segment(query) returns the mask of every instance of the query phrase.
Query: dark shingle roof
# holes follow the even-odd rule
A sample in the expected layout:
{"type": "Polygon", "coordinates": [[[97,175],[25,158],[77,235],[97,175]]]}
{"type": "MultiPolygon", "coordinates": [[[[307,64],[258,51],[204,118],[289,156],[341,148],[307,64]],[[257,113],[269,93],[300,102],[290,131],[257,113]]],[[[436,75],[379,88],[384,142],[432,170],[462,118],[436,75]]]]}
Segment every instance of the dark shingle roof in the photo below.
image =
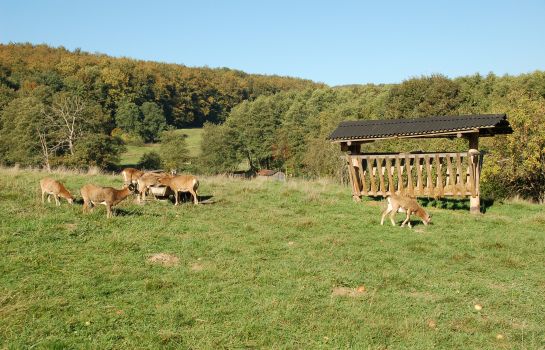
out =
{"type": "Polygon", "coordinates": [[[333,141],[346,140],[364,140],[368,139],[411,136],[413,137],[424,136],[432,136],[436,134],[454,133],[478,129],[481,136],[491,136],[497,134],[508,134],[513,132],[505,114],[489,114],[487,115],[443,116],[429,117],[414,119],[367,120],[347,121],[341,122],[337,128],[328,138],[333,141]]]}

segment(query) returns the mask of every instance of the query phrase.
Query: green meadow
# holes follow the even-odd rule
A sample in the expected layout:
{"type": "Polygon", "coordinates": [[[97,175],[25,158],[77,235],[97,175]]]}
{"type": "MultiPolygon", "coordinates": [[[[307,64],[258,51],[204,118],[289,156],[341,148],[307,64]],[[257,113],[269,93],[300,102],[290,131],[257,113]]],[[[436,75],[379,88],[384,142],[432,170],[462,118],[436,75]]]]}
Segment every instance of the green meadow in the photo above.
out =
{"type": "MultiPolygon", "coordinates": [[[[145,144],[141,146],[130,145],[126,146],[127,150],[120,156],[120,167],[135,166],[143,155],[150,152],[159,152],[160,143],[152,143],[150,144],[145,144]]],[[[202,136],[202,128],[187,128],[185,129],[177,129],[173,132],[181,136],[186,135],[185,139],[187,145],[187,149],[191,157],[196,157],[200,155],[201,151],[200,147],[202,136]]]]}
{"type": "MultiPolygon", "coordinates": [[[[352,202],[349,188],[327,181],[292,180],[286,183],[202,176],[198,195],[206,202],[198,206],[188,203],[175,207],[170,202],[150,201],[140,206],[130,197],[117,207],[117,215],[107,221],[103,205],[84,215],[80,201],[72,206],[62,200],[62,206],[41,203],[38,180],[48,174],[36,171],[1,168],[0,179],[0,348],[58,349],[71,348],[104,349],[147,349],[168,348],[193,349],[265,349],[543,349],[545,345],[545,215],[544,206],[519,202],[493,203],[482,216],[474,216],[450,203],[430,203],[425,207],[433,215],[433,224],[425,227],[414,217],[412,229],[380,225],[381,201],[352,202]],[[178,259],[166,266],[148,261],[156,253],[170,254],[178,259]]],[[[80,198],[79,189],[85,182],[121,187],[121,176],[64,172],[50,174],[80,198]]]]}

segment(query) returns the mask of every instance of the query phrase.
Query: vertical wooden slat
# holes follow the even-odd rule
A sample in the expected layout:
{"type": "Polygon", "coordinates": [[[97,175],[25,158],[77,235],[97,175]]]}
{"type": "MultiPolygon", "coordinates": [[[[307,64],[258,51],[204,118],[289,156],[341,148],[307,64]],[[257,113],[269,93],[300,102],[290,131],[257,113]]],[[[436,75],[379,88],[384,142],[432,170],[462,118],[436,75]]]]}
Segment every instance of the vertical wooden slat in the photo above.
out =
{"type": "Polygon", "coordinates": [[[429,196],[433,196],[434,194],[434,189],[432,177],[432,168],[430,165],[430,160],[428,155],[425,155],[425,162],[427,177],[427,185],[426,183],[428,197],[429,196]]]}
{"type": "Polygon", "coordinates": [[[454,180],[453,177],[453,171],[451,158],[451,154],[447,154],[446,156],[447,168],[447,175],[446,184],[445,188],[447,192],[449,191],[454,194],[453,185],[455,185],[456,177],[454,173],[454,180]]]}
{"type": "Polygon", "coordinates": [[[357,160],[359,169],[361,188],[361,195],[367,195],[368,194],[366,180],[365,162],[361,157],[357,157],[357,160]]]}
{"type": "Polygon", "coordinates": [[[397,191],[401,194],[403,194],[404,190],[403,183],[403,177],[401,163],[401,159],[399,155],[396,155],[395,160],[398,178],[398,187],[397,191]]]}
{"type": "Polygon", "coordinates": [[[412,175],[412,167],[410,157],[409,159],[408,155],[405,155],[405,166],[407,178],[407,185],[408,191],[411,196],[414,196],[414,189],[412,175]]]}
{"type": "Polygon", "coordinates": [[[433,195],[437,197],[443,196],[444,191],[442,175],[442,169],[439,155],[435,154],[435,159],[437,178],[436,191],[437,192],[433,195]]]}
{"type": "Polygon", "coordinates": [[[391,163],[391,159],[389,157],[387,158],[386,159],[386,169],[388,173],[388,180],[389,194],[392,195],[395,193],[394,181],[393,176],[393,171],[394,171],[393,167],[391,163]]]}
{"type": "Polygon", "coordinates": [[[465,188],[465,181],[464,176],[465,178],[465,173],[462,173],[462,164],[461,157],[460,153],[456,153],[456,163],[458,179],[457,178],[456,188],[460,191],[460,195],[464,196],[467,192],[465,188]]]}
{"type": "Polygon", "coordinates": [[[371,186],[370,193],[371,196],[376,196],[377,189],[376,188],[375,174],[373,170],[374,170],[375,166],[374,165],[374,159],[373,157],[369,157],[367,164],[367,168],[370,176],[370,182],[371,186]]]}
{"type": "Polygon", "coordinates": [[[469,190],[472,197],[475,197],[476,193],[475,178],[475,167],[473,162],[472,161],[472,156],[468,155],[467,158],[468,163],[469,181],[469,190]]]}
{"type": "Polygon", "coordinates": [[[423,159],[421,155],[419,155],[415,157],[415,164],[417,171],[417,180],[418,194],[422,196],[423,194],[424,196],[423,179],[422,171],[423,169],[423,159]]]}
{"type": "Polygon", "coordinates": [[[387,191],[385,187],[384,174],[382,163],[383,163],[384,159],[379,157],[378,159],[377,157],[377,169],[379,176],[379,182],[380,186],[379,190],[381,193],[381,195],[385,195],[386,191],[387,191]]]}

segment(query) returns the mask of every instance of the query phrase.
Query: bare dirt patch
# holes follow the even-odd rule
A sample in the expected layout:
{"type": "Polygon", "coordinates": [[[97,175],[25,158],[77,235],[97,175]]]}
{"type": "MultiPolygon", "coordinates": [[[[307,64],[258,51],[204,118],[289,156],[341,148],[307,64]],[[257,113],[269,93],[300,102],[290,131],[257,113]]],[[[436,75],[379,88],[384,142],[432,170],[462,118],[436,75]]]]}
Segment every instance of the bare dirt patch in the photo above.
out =
{"type": "Polygon", "coordinates": [[[179,265],[179,258],[173,255],[165,253],[158,253],[152,255],[148,258],[148,262],[164,266],[170,267],[179,265]]]}
{"type": "Polygon", "coordinates": [[[199,272],[203,270],[204,270],[204,265],[200,263],[194,263],[190,265],[190,270],[195,272],[199,272]]]}
{"type": "Polygon", "coordinates": [[[66,225],[65,223],[65,228],[69,231],[73,231],[77,228],[77,224],[73,223],[67,223],[66,225]]]}
{"type": "Polygon", "coordinates": [[[360,296],[365,293],[366,289],[363,285],[356,288],[342,287],[334,287],[332,291],[331,296],[336,297],[342,297],[346,296],[351,297],[356,297],[360,296]]]}

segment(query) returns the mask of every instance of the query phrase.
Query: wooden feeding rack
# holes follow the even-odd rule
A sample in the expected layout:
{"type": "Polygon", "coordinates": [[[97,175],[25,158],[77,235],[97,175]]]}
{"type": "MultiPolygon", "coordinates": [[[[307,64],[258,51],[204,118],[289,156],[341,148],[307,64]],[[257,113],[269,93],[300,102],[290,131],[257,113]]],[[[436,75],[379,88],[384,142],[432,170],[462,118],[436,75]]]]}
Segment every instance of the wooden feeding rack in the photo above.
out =
{"type": "Polygon", "coordinates": [[[470,212],[480,213],[480,176],[484,154],[478,150],[478,137],[487,137],[499,134],[510,134],[512,130],[505,114],[495,115],[481,115],[430,117],[414,119],[364,120],[342,122],[329,138],[333,143],[339,143],[346,156],[354,199],[359,201],[362,196],[386,196],[396,193],[417,197],[433,197],[458,196],[470,198],[470,212]],[[431,138],[429,137],[466,138],[469,142],[468,152],[450,152],[379,154],[362,153],[360,148],[363,144],[380,140],[410,138],[431,138]]]}

